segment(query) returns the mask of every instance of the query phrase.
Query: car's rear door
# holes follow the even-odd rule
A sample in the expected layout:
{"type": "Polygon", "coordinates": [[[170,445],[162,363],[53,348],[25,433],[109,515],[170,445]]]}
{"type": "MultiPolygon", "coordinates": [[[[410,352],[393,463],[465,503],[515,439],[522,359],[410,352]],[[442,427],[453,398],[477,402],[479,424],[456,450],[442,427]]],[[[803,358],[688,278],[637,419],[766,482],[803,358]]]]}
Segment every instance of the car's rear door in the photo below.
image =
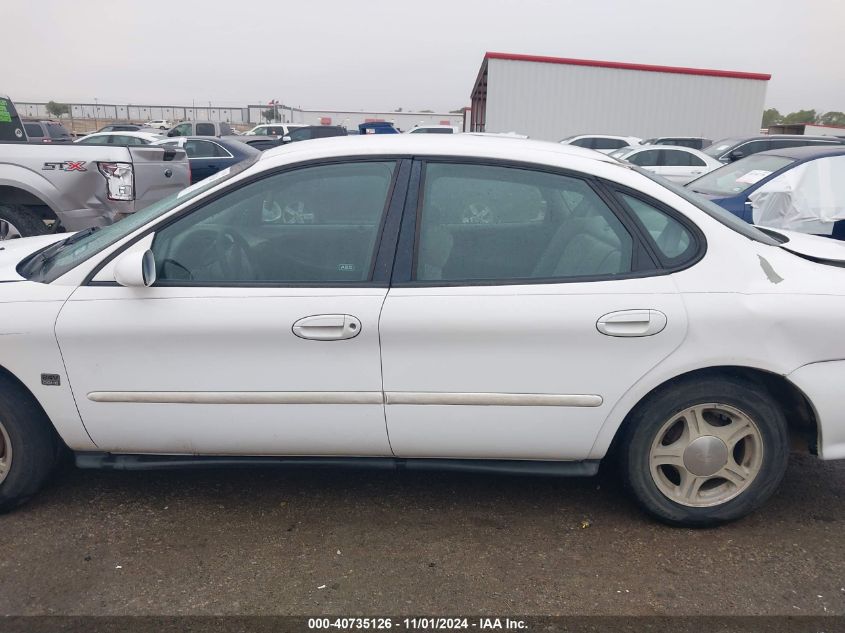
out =
{"type": "Polygon", "coordinates": [[[523,166],[435,160],[416,164],[422,183],[404,217],[392,287],[383,308],[380,327],[387,423],[393,450],[399,457],[429,457],[575,460],[586,459],[606,416],[623,393],[681,344],[686,331],[686,314],[670,275],[660,274],[655,260],[658,240],[674,256],[691,257],[701,245],[697,237],[664,210],[645,204],[642,221],[620,197],[613,197],[591,177],[523,166]]]}
{"type": "Polygon", "coordinates": [[[386,158],[291,167],[239,185],[208,201],[138,242],[133,248],[153,250],[159,279],[150,288],[128,288],[111,283],[108,267],[75,292],[62,310],[55,327],[79,412],[92,439],[102,450],[127,453],[168,453],[286,455],[390,455],[384,416],[378,320],[386,293],[409,167],[400,160],[386,158]]]}

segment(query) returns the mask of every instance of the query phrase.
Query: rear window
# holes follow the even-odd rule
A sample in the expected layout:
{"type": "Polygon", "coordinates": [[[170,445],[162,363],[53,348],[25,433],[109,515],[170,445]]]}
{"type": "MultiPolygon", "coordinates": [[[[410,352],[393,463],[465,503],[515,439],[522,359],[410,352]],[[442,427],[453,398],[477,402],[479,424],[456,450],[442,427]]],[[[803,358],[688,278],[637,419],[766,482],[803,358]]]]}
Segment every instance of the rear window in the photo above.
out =
{"type": "Polygon", "coordinates": [[[55,139],[58,138],[70,138],[70,132],[60,124],[50,123],[52,124],[47,124],[47,130],[50,137],[55,139]]]}
{"type": "Polygon", "coordinates": [[[689,189],[699,193],[717,196],[730,197],[741,193],[754,184],[767,177],[771,174],[795,162],[793,159],[779,156],[763,155],[753,155],[743,159],[726,165],[708,173],[688,184],[689,189]]]}

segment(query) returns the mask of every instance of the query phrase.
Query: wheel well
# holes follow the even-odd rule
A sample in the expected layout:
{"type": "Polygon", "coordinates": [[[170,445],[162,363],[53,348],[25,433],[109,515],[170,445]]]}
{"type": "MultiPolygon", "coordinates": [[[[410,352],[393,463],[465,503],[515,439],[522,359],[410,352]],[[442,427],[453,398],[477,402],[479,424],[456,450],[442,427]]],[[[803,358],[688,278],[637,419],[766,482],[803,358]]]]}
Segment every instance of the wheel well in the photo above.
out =
{"type": "Polygon", "coordinates": [[[37,196],[25,190],[16,187],[5,185],[0,185],[0,205],[21,205],[29,208],[40,216],[42,220],[58,220],[57,216],[50,206],[37,196]]]}
{"type": "Polygon", "coordinates": [[[792,383],[784,376],[755,368],[739,366],[721,366],[696,370],[679,375],[657,386],[647,394],[631,409],[618,429],[608,452],[613,453],[618,449],[618,445],[634,415],[648,400],[658,393],[671,388],[681,382],[692,381],[706,377],[711,378],[725,377],[744,378],[762,385],[767,391],[772,399],[782,410],[786,418],[790,435],[791,448],[817,455],[819,434],[816,415],[807,397],[792,383]]]}
{"type": "Polygon", "coordinates": [[[38,400],[28,387],[13,373],[0,364],[0,389],[9,388],[16,390],[27,398],[43,413],[45,418],[50,422],[50,427],[58,441],[63,447],[64,444],[54,426],[38,400]]]}

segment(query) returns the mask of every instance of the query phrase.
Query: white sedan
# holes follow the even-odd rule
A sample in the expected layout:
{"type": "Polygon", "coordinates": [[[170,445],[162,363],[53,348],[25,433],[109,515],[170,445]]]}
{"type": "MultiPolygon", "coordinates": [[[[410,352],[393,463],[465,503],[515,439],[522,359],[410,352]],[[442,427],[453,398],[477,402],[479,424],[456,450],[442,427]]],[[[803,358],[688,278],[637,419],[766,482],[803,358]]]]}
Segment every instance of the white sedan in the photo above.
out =
{"type": "Polygon", "coordinates": [[[132,131],[122,131],[118,132],[101,132],[89,134],[73,142],[80,144],[93,144],[100,145],[104,144],[125,146],[136,145],[145,145],[157,142],[165,138],[163,135],[148,132],[132,131]]]}
{"type": "Polygon", "coordinates": [[[659,145],[640,145],[633,147],[627,147],[611,152],[611,156],[634,164],[675,182],[683,184],[700,176],[723,166],[724,164],[702,152],[688,147],[659,145]]]}
{"type": "Polygon", "coordinates": [[[845,459],[845,338],[840,335],[845,305],[845,246],[819,237],[758,230],[677,186],[615,159],[558,144],[464,135],[396,135],[318,140],[268,151],[98,231],[6,241],[0,256],[0,509],[11,509],[34,494],[50,474],[61,446],[71,449],[81,467],[130,469],[247,463],[364,464],[554,475],[593,475],[602,459],[617,461],[634,497],[653,515],[672,524],[710,525],[742,517],[773,495],[783,477],[791,441],[823,459],[845,459]]]}
{"type": "Polygon", "coordinates": [[[630,136],[602,135],[596,134],[575,135],[559,140],[560,144],[571,145],[588,149],[592,149],[604,153],[610,153],[616,150],[629,146],[635,146],[640,144],[642,139],[630,136]]]}

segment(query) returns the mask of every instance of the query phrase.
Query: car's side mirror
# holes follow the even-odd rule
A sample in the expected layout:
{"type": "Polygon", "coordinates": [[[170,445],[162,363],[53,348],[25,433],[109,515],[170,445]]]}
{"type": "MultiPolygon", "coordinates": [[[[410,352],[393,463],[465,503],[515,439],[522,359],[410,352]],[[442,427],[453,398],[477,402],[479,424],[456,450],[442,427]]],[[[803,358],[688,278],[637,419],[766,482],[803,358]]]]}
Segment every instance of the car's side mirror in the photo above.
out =
{"type": "Polygon", "coordinates": [[[152,285],[156,279],[156,271],[155,260],[152,251],[148,249],[143,251],[131,250],[123,254],[117,261],[114,267],[114,277],[116,282],[122,286],[129,287],[146,287],[152,285]]]}
{"type": "Polygon", "coordinates": [[[728,157],[730,161],[735,161],[740,159],[744,157],[744,152],[741,152],[743,151],[737,149],[729,153],[728,157]]]}
{"type": "Polygon", "coordinates": [[[281,137],[281,143],[283,144],[292,142],[292,140],[290,136],[288,135],[281,137]]]}
{"type": "Polygon", "coordinates": [[[173,137],[178,136],[180,135],[178,130],[174,129],[172,129],[167,132],[167,136],[169,137],[173,137]]]}

